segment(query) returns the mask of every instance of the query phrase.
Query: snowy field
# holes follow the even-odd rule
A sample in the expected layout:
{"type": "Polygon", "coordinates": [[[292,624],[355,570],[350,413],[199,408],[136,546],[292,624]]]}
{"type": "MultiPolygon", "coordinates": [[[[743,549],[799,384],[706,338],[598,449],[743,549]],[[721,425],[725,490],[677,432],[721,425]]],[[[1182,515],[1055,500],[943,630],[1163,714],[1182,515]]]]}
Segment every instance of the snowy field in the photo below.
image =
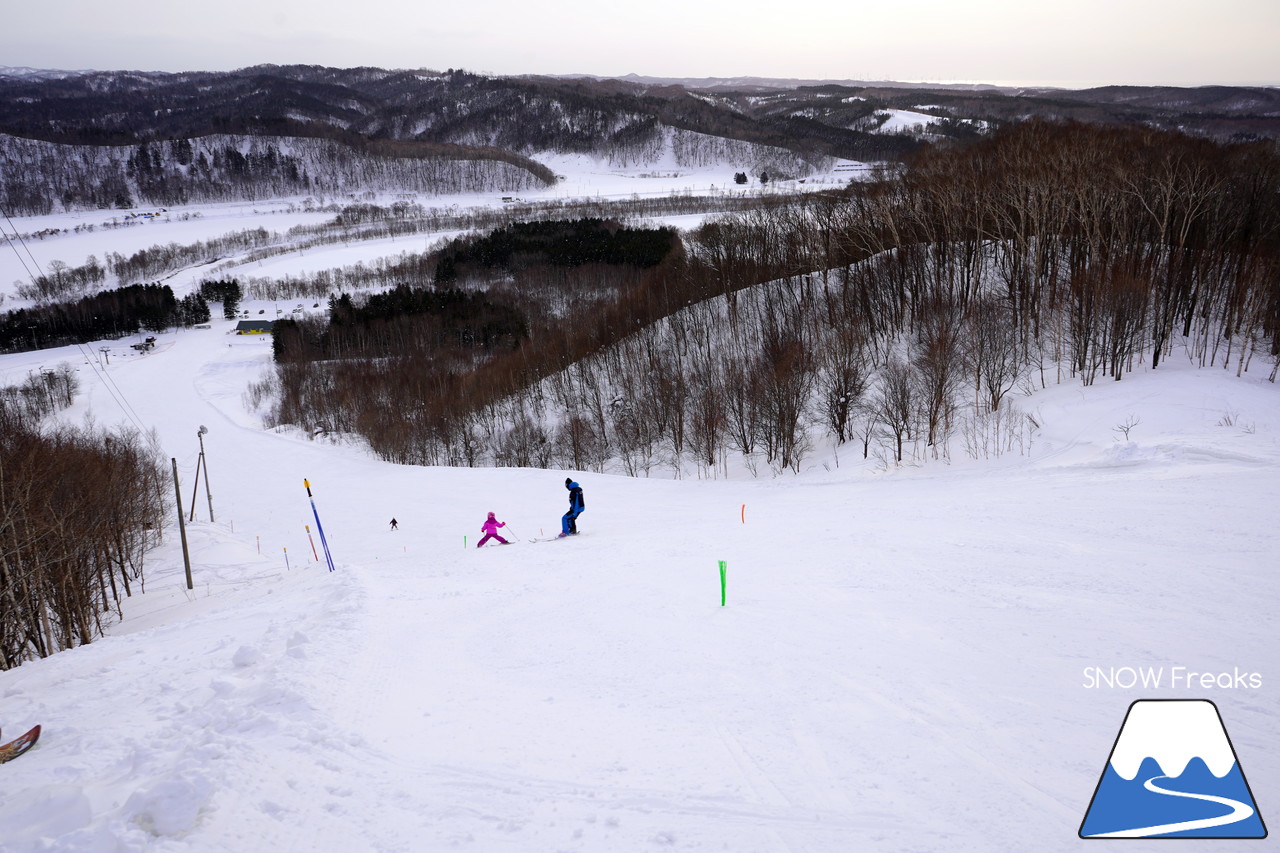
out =
{"type": "Polygon", "coordinates": [[[930,114],[907,110],[892,109],[883,111],[888,113],[888,119],[877,129],[883,133],[895,133],[913,131],[919,132],[927,125],[938,120],[937,116],[930,114]]]}
{"type": "MultiPolygon", "coordinates": [[[[410,193],[302,197],[250,202],[204,204],[162,209],[138,209],[156,216],[127,219],[129,212],[116,210],[82,211],[0,219],[0,311],[31,306],[16,296],[16,288],[58,261],[77,268],[92,256],[101,263],[110,251],[126,257],[155,246],[187,245],[257,228],[284,237],[290,228],[331,222],[336,214],[317,209],[365,202],[388,206],[400,200],[445,213],[541,202],[647,199],[679,194],[723,196],[804,190],[815,191],[843,185],[864,172],[866,165],[838,159],[830,171],[811,174],[803,182],[783,181],[739,187],[733,181],[735,166],[719,164],[693,168],[677,166],[668,150],[666,159],[626,169],[584,155],[540,154],[535,158],[556,172],[560,179],[554,186],[513,194],[494,192],[436,197],[410,193]]],[[[459,232],[445,231],[387,240],[329,245],[245,265],[233,258],[173,273],[162,280],[180,297],[192,291],[204,278],[227,276],[260,277],[303,273],[346,266],[407,252],[425,252],[459,232]]],[[[691,214],[665,217],[660,223],[685,230],[698,227],[706,216],[691,214]]],[[[271,312],[283,306],[244,302],[255,318],[260,310],[271,312]]]]}
{"type": "MultiPolygon", "coordinates": [[[[1193,370],[1184,357],[1086,389],[1067,381],[1016,401],[1042,424],[1027,452],[980,463],[966,458],[886,470],[847,446],[814,454],[799,476],[711,481],[638,479],[562,470],[411,468],[379,463],[358,446],[313,443],[289,431],[265,432],[242,393],[270,364],[269,340],[230,335],[231,321],[165,334],[145,356],[117,345],[103,370],[92,346],[0,356],[0,385],[65,361],[78,368],[84,390],[64,418],[154,427],[167,457],[176,457],[190,512],[200,425],[205,425],[214,522],[201,483],[189,527],[194,588],[187,591],[176,523],[147,565],[146,593],[127,602],[125,619],[99,642],[0,673],[0,719],[5,741],[39,722],[44,733],[36,749],[0,770],[0,851],[567,851],[1056,851],[1089,847],[1075,836],[1130,702],[1143,697],[1215,700],[1265,821],[1280,805],[1276,567],[1280,564],[1280,392],[1258,365],[1241,379],[1222,369],[1193,370]],[[529,543],[558,529],[568,475],[584,485],[587,507],[575,540],[529,543]],[[1162,686],[1097,686],[1087,668],[1164,667],[1162,686]],[[1200,673],[1258,673],[1261,686],[1167,685],[1173,666],[1200,673]],[[485,512],[494,511],[520,542],[475,550],[485,512]],[[337,571],[327,572],[320,543],[302,480],[309,478],[337,571]],[[727,562],[728,603],[721,607],[719,561],[727,562]],[[1138,419],[1126,442],[1115,427],[1138,419]]],[[[139,228],[61,238],[84,254],[104,252],[139,228]]],[[[262,221],[294,223],[301,213],[225,215],[209,236],[262,221]]],[[[21,276],[0,260],[0,291],[21,276]]]]}

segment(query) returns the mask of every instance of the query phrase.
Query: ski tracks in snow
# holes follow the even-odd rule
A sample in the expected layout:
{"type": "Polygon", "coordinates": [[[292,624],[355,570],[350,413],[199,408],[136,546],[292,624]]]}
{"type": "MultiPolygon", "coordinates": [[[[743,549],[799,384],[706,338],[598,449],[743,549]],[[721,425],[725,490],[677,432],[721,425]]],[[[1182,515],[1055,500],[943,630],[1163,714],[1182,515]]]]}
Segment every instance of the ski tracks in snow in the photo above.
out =
{"type": "MultiPolygon", "coordinates": [[[[379,815],[351,815],[369,850],[433,849],[461,845],[496,851],[558,850],[597,851],[700,844],[782,853],[838,848],[850,838],[892,837],[892,816],[878,809],[863,807],[833,772],[820,736],[786,724],[775,732],[759,731],[754,722],[685,727],[661,736],[663,744],[701,730],[704,740],[686,758],[698,771],[663,775],[680,762],[667,753],[652,763],[628,746],[600,740],[598,731],[573,732],[577,709],[564,716],[544,694],[564,688],[536,670],[537,688],[526,683],[526,658],[573,651],[529,645],[533,638],[520,639],[527,617],[518,606],[528,593],[521,578],[530,566],[503,576],[504,567],[484,564],[491,577],[477,581],[460,559],[437,554],[427,566],[399,557],[352,570],[363,588],[349,647],[341,655],[343,676],[320,702],[326,716],[361,740],[361,748],[338,757],[347,785],[361,789],[363,802],[377,801],[379,815]],[[502,600],[490,618],[476,619],[489,602],[502,600]],[[458,709],[480,709],[479,717],[460,719],[458,709]],[[494,649],[509,650],[508,658],[494,659],[494,649]],[[406,837],[406,827],[417,825],[417,836],[406,837]],[[563,762],[554,758],[556,749],[566,750],[563,762]]],[[[618,732],[619,739],[650,743],[653,733],[618,732]]],[[[624,712],[617,720],[626,726],[633,719],[624,712]]]]}
{"type": "MultiPolygon", "coordinates": [[[[188,850],[238,849],[329,850],[329,839],[350,842],[345,849],[360,849],[360,840],[338,820],[324,821],[322,810],[336,799],[319,784],[341,785],[341,765],[326,758],[348,750],[339,730],[315,712],[307,698],[318,675],[314,663],[340,638],[344,613],[350,610],[343,590],[327,578],[318,585],[298,573],[276,585],[312,597],[311,619],[286,621],[272,610],[271,597],[239,596],[235,591],[212,597],[185,595],[190,618],[70,650],[42,664],[55,667],[60,679],[75,679],[82,702],[70,707],[35,707],[51,735],[40,744],[41,761],[26,768],[46,774],[0,802],[6,853],[168,849],[179,842],[188,850]],[[173,648],[160,667],[145,663],[151,648],[173,648]],[[51,812],[59,815],[58,826],[43,826],[27,817],[51,812]],[[137,710],[127,716],[112,712],[124,703],[137,710]]],[[[158,587],[176,578],[151,578],[152,596],[165,596],[158,587]]],[[[22,692],[11,689],[7,704],[19,704],[22,692]]]]}
{"type": "Polygon", "coordinates": [[[769,738],[773,743],[759,742],[754,750],[727,727],[717,727],[716,733],[752,796],[752,803],[743,805],[744,810],[753,809],[759,830],[769,833],[779,851],[797,851],[814,849],[815,838],[823,838],[826,845],[892,833],[893,817],[860,798],[852,780],[838,778],[828,759],[829,747],[822,737],[797,720],[769,738]],[[767,762],[781,759],[776,768],[767,762]]]}
{"type": "Polygon", "coordinates": [[[318,690],[335,678],[335,667],[342,664],[341,648],[349,647],[353,615],[359,611],[359,593],[350,579],[312,569],[312,580],[318,580],[312,617],[304,624],[271,621],[256,642],[240,646],[231,657],[233,670],[214,684],[219,699],[208,711],[207,728],[224,741],[230,763],[218,807],[209,821],[223,825],[217,835],[240,841],[240,849],[319,850],[362,847],[364,838],[349,821],[352,792],[346,768],[360,757],[361,745],[342,721],[320,713],[312,703],[318,690]]]}

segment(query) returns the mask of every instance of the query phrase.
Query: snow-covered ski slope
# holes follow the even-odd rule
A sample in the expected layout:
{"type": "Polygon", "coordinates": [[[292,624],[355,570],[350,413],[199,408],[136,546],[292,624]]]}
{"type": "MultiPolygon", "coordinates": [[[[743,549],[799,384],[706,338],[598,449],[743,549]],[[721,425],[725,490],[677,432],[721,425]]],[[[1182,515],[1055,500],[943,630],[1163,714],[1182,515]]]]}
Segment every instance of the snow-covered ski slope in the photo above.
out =
{"type": "Polygon", "coordinates": [[[358,447],[263,430],[242,395],[270,362],[268,339],[228,335],[232,322],[215,319],[210,328],[165,333],[146,355],[116,344],[105,372],[86,363],[96,346],[0,357],[0,384],[65,360],[77,366],[85,389],[66,419],[125,420],[101,375],[178,462],[188,511],[202,424],[216,523],[199,486],[190,536],[195,590],[186,590],[176,523],[147,565],[147,592],[127,602],[125,619],[103,640],[0,674],[0,725],[10,733],[43,724],[40,745],[0,771],[0,849],[8,851],[631,851],[1078,850],[1076,833],[1129,702],[1140,697],[1211,698],[1217,703],[1265,820],[1280,794],[1276,555],[1280,553],[1280,390],[1255,373],[1192,369],[1183,357],[1086,389],[1067,381],[1018,400],[1042,425],[1028,454],[884,470],[849,448],[813,454],[801,475],[711,481],[621,478],[584,471],[396,467],[376,461],[358,447]],[[490,509],[522,540],[552,535],[567,504],[566,475],[586,489],[581,536],[561,542],[473,548],[490,509]],[[1085,667],[1164,667],[1162,687],[1089,687],[1085,667]],[[1260,672],[1261,687],[1168,686],[1172,666],[1203,673],[1260,672]],[[306,527],[321,546],[302,480],[309,479],[338,571],[313,556],[306,527]],[[719,560],[728,563],[728,605],[720,607],[719,560]],[[1114,428],[1140,419],[1124,442],[1114,428]]]}

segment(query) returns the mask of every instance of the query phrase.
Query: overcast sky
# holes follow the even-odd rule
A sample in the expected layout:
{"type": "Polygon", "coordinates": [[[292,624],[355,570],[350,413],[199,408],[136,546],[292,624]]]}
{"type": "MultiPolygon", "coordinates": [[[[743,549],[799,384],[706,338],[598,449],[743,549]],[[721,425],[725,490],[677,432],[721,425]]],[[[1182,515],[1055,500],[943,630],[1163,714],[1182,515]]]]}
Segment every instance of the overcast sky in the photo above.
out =
{"type": "Polygon", "coordinates": [[[217,0],[192,4],[146,0],[6,0],[0,8],[0,66],[113,70],[225,70],[265,63],[436,69],[459,68],[491,74],[572,73],[682,77],[746,75],[797,78],[1006,83],[1079,87],[1115,83],[1195,85],[1210,84],[1280,85],[1280,0],[863,0],[796,0],[766,5],[718,0],[647,0],[626,3],[574,0],[548,4],[511,0],[428,3],[417,0],[217,0]]]}

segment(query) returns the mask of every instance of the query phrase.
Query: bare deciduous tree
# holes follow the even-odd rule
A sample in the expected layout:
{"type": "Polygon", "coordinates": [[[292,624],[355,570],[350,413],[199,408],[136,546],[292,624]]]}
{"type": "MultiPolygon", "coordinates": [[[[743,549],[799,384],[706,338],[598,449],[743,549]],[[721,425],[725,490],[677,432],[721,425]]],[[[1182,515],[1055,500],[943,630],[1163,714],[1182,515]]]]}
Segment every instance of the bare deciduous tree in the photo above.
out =
{"type": "Polygon", "coordinates": [[[904,454],[904,441],[912,436],[918,417],[917,382],[914,372],[908,363],[893,358],[880,372],[876,410],[879,422],[885,426],[895,440],[895,462],[902,463],[904,454]]]}

